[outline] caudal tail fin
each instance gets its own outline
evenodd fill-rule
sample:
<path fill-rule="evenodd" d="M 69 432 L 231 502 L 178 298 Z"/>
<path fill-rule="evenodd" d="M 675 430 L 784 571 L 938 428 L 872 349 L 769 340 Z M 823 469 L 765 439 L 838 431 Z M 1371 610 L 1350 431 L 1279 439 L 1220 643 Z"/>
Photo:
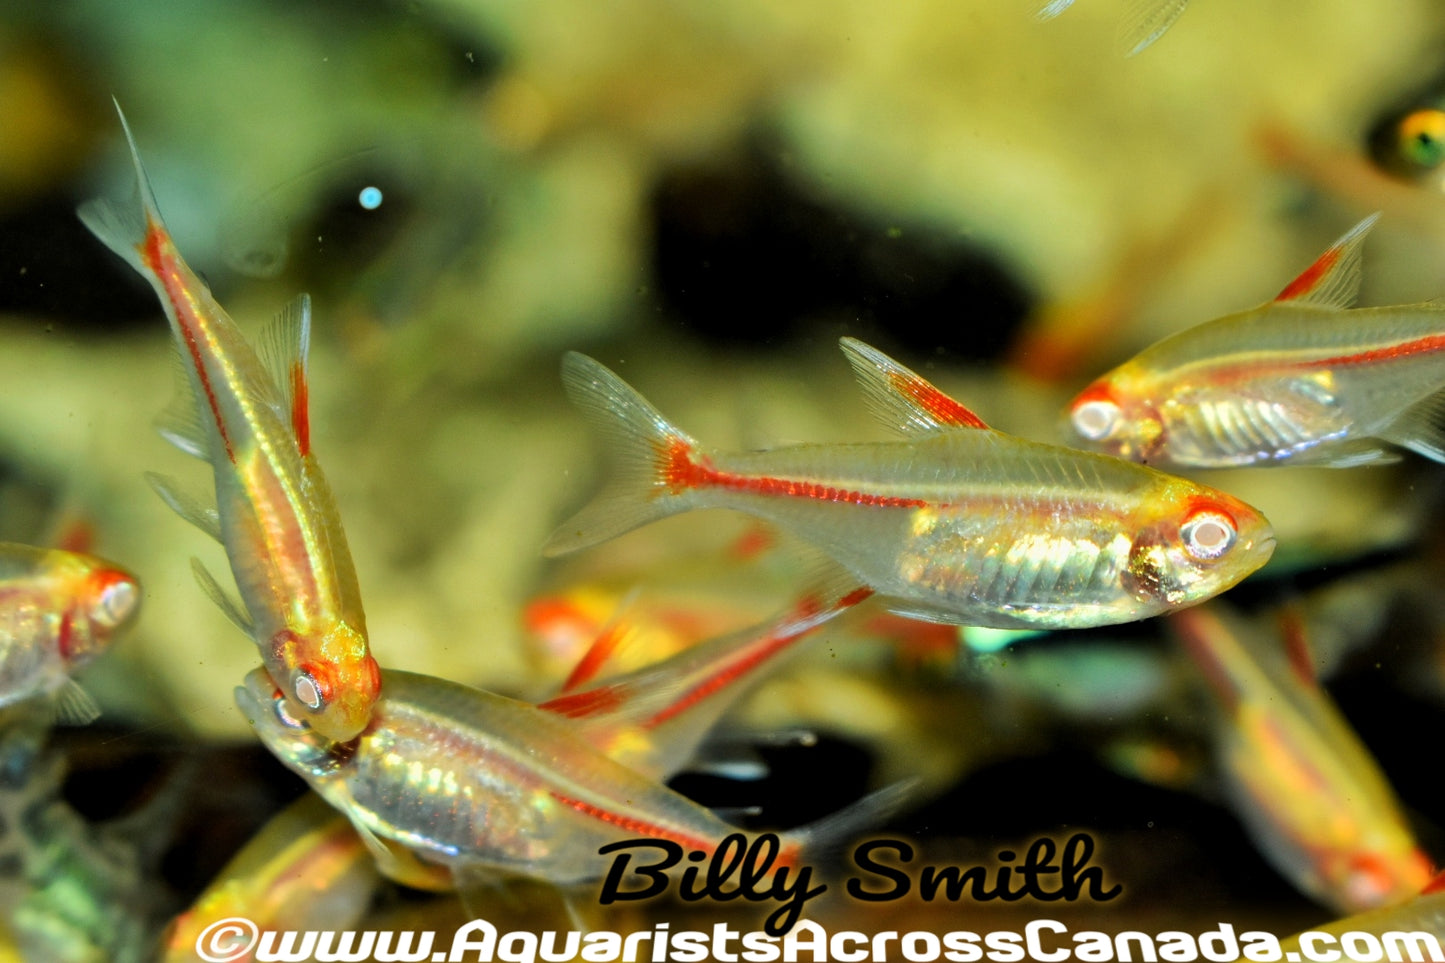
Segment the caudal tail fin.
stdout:
<path fill-rule="evenodd" d="M 550 558 L 601 543 L 637 527 L 692 507 L 686 496 L 696 443 L 662 416 L 651 404 L 621 378 L 596 360 L 576 352 L 567 352 L 562 363 L 562 379 L 566 393 L 592 427 L 606 439 L 612 467 L 611 479 L 594 499 L 550 536 L 542 550 Z"/>
<path fill-rule="evenodd" d="M 870 793 L 839 811 L 793 831 L 790 835 L 799 843 L 810 859 L 828 860 L 836 857 L 853 838 L 886 822 L 905 807 L 919 785 L 919 779 L 907 779 L 889 785 Z"/>
<path fill-rule="evenodd" d="M 80 220 L 109 248 L 143 274 L 150 274 L 142 259 L 141 250 L 152 226 L 164 229 L 148 179 L 142 166 L 134 137 L 117 101 L 116 107 L 129 148 L 136 174 L 138 199 L 133 199 L 122 205 L 107 199 L 93 199 L 82 204 L 77 211 Z"/>

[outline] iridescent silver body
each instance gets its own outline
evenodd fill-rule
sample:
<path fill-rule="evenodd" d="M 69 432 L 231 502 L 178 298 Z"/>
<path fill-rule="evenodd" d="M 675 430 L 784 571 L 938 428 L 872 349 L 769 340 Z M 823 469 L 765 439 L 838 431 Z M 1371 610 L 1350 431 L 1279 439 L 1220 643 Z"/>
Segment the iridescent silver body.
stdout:
<path fill-rule="evenodd" d="M 400 844 L 424 861 L 457 870 L 485 869 L 567 884 L 599 879 L 610 860 L 596 853 L 606 843 L 648 836 L 665 838 L 708 851 L 736 829 L 682 795 L 610 759 L 581 737 L 574 722 L 529 704 L 432 677 L 388 669 L 384 691 L 366 731 L 350 744 L 331 744 L 288 715 L 265 674 L 257 669 L 237 691 L 237 702 L 270 750 L 367 835 Z"/>
<path fill-rule="evenodd" d="M 1432 425 L 1445 403 L 1445 304 L 1350 309 L 1295 301 L 1276 301 L 1184 331 L 1149 348 L 1101 380 L 1122 410 L 1118 427 L 1098 444 L 1112 453 L 1153 463 L 1198 467 L 1291 464 L 1345 466 L 1397 460 L 1396 444 L 1440 460 L 1439 433 Z"/>
<path fill-rule="evenodd" d="M 997 627 L 1075 627 L 1129 621 L 1162 612 L 1182 599 L 1183 583 L 1158 589 L 1140 584 L 1131 573 L 1131 561 L 1156 548 L 1168 552 L 1169 537 L 1150 524 L 1151 503 L 1167 498 L 1178 480 L 1118 460 L 1064 450 L 985 430 L 959 430 L 902 442 L 823 446 L 804 445 L 769 452 L 709 455 L 718 470 L 747 477 L 785 479 L 864 493 L 877 504 L 755 493 L 739 488 L 707 487 L 683 495 L 699 507 L 727 507 L 766 519 L 814 543 L 893 604 L 895 610 L 943 621 Z"/>
<path fill-rule="evenodd" d="M 1253 508 L 1217 490 L 1106 456 L 1037 443 L 978 426 L 976 417 L 895 362 L 861 343 L 844 341 L 867 391 L 889 423 L 911 435 L 909 440 L 860 444 L 796 445 L 764 452 L 726 453 L 707 450 L 674 426 L 622 379 L 594 360 L 573 352 L 563 362 L 563 380 L 575 405 L 610 440 L 617 471 L 610 485 L 551 537 L 544 551 L 555 555 L 595 544 L 654 519 L 696 508 L 730 508 L 764 519 L 818 547 L 902 614 L 936 621 L 1002 628 L 1075 628 L 1129 622 L 1206 599 L 1230 587 L 1267 561 L 1275 543 L 1270 525 Z M 1229 545 L 1203 553 L 1186 538 L 1191 520 L 1207 515 L 1229 530 Z M 972 426 L 938 425 L 929 404 Z"/>

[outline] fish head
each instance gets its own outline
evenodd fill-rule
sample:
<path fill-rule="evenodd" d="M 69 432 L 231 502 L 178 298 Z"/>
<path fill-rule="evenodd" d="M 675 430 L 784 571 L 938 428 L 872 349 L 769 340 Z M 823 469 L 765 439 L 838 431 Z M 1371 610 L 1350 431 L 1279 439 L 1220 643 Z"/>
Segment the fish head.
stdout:
<path fill-rule="evenodd" d="M 308 779 L 320 779 L 333 775 L 343 766 L 350 754 L 346 744 L 335 743 L 311 727 L 306 720 L 293 713 L 290 700 L 272 682 L 269 671 L 258 667 L 247 675 L 243 685 L 233 690 L 236 704 L 268 750 L 289 768 Z"/>
<path fill-rule="evenodd" d="M 281 630 L 272 641 L 270 666 L 273 680 L 285 695 L 290 713 L 322 736 L 336 742 L 347 742 L 365 730 L 381 688 L 380 669 L 370 653 L 365 635 L 343 621 L 336 621 L 320 632 L 304 635 L 288 629 Z"/>
<path fill-rule="evenodd" d="M 1321 864 L 1323 879 L 1319 880 L 1323 897 L 1345 913 L 1356 913 L 1402 902 L 1419 893 L 1429 882 L 1433 875 L 1430 860 L 1415 845 L 1408 831 L 1402 827 L 1391 835 L 1396 838 L 1374 848 L 1361 851 L 1342 851 L 1335 853 Z"/>
<path fill-rule="evenodd" d="M 71 601 L 67 609 L 65 628 L 60 637 L 61 656 L 68 666 L 75 667 L 85 663 L 108 648 L 113 638 L 133 621 L 139 609 L 140 586 L 135 576 L 110 562 L 87 555 L 71 553 L 56 553 L 65 555 L 66 582 Z"/>
<path fill-rule="evenodd" d="M 1157 472 L 1157 488 L 1145 501 L 1144 515 L 1134 537 L 1122 579 L 1124 587 L 1141 602 L 1159 613 L 1201 602 L 1223 592 L 1265 564 L 1274 550 L 1275 536 L 1271 525 L 1260 512 L 1231 495 Z"/>
<path fill-rule="evenodd" d="M 1093 382 L 1072 401 L 1069 408 L 1069 420 L 1072 430 L 1094 448 L 1122 459 L 1144 463 L 1156 459 L 1165 442 L 1164 420 L 1143 375 L 1130 364 L 1126 364 Z"/>

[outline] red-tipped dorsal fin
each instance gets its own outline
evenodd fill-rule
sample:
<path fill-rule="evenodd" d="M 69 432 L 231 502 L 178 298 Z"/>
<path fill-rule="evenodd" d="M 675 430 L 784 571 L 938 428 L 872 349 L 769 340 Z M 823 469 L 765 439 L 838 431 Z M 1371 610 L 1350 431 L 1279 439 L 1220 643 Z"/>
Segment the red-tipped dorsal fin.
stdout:
<path fill-rule="evenodd" d="M 627 612 L 638 594 L 635 588 L 619 605 L 616 614 L 601 630 L 560 688 L 559 695 L 570 693 L 595 679 L 605 665 L 634 634 L 635 626 L 632 620 L 627 618 Z"/>
<path fill-rule="evenodd" d="M 260 340 L 260 354 L 271 376 L 279 396 L 277 415 L 290 425 L 300 453 L 304 457 L 310 454 L 308 365 L 310 328 L 310 295 L 302 294 L 289 303 L 263 333 Z"/>
<path fill-rule="evenodd" d="M 986 423 L 970 410 L 912 371 L 876 349 L 856 339 L 845 337 L 839 342 L 855 372 L 871 410 L 888 427 L 906 434 L 928 433 L 953 429 L 987 429 Z"/>
<path fill-rule="evenodd" d="M 298 362 L 292 365 L 291 378 L 291 423 L 300 454 L 304 457 L 310 454 L 309 421 L 309 391 L 305 370 L 302 364 Z"/>
<path fill-rule="evenodd" d="M 1445 891 L 1445 872 L 1440 872 L 1423 888 L 1420 895 L 1426 895 Z"/>
<path fill-rule="evenodd" d="M 1380 216 L 1378 212 L 1363 219 L 1339 239 L 1276 296 L 1275 301 L 1296 301 L 1343 308 L 1351 307 L 1357 298 L 1362 276 L 1361 253 L 1364 240 Z"/>

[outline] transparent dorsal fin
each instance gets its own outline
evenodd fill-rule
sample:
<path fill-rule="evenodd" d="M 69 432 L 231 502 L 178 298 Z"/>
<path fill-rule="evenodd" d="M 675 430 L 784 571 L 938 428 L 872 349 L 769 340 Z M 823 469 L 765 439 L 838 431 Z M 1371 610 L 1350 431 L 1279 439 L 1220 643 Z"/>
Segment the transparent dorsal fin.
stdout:
<path fill-rule="evenodd" d="M 218 509 L 207 500 L 185 491 L 175 479 L 148 471 L 144 476 L 153 489 L 166 504 L 181 517 L 218 542 L 223 542 Z"/>
<path fill-rule="evenodd" d="M 253 635 L 253 623 L 244 612 L 240 604 L 222 589 L 214 577 L 199 559 L 192 557 L 191 564 L 193 575 L 202 590 L 221 610 L 226 617 L 249 637 Z"/>
<path fill-rule="evenodd" d="M 1377 212 L 1362 220 L 1341 237 L 1277 295 L 1275 301 L 1293 301 L 1342 308 L 1351 307 L 1356 301 L 1362 278 L 1362 247 L 1365 239 L 1381 215 Z"/>
<path fill-rule="evenodd" d="M 938 389 L 925 379 L 876 349 L 856 339 L 844 337 L 840 344 L 864 392 L 869 409 L 883 424 L 906 435 L 919 434 L 962 428 L 982 429 L 988 427 L 977 415 Z"/>
<path fill-rule="evenodd" d="M 259 342 L 259 355 L 279 395 L 278 416 L 290 426 L 303 458 L 310 453 L 308 368 L 311 319 L 311 304 L 309 295 L 303 293 L 292 300 L 261 334 Z"/>

